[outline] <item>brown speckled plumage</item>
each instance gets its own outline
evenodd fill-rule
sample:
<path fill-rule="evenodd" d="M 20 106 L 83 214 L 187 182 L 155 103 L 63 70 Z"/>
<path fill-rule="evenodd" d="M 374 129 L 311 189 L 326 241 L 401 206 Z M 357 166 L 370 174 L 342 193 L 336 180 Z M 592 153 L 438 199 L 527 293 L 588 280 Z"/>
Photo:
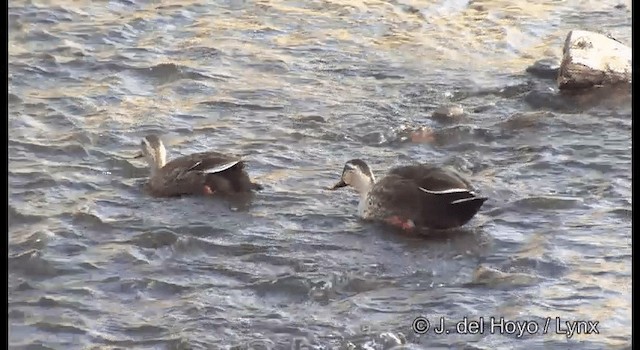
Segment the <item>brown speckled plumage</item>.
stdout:
<path fill-rule="evenodd" d="M 196 195 L 209 194 L 208 189 L 216 196 L 230 196 L 240 194 L 248 194 L 255 190 L 262 189 L 260 185 L 252 182 L 246 170 L 246 163 L 239 158 L 216 152 L 201 152 L 176 158 L 164 164 L 165 151 L 164 146 L 158 137 L 154 135 L 149 135 L 141 142 L 142 150 L 142 155 L 146 157 L 152 169 L 150 178 L 146 185 L 146 189 L 151 195 L 159 197 L 170 197 L 186 195 Z"/>
<path fill-rule="evenodd" d="M 471 220 L 477 213 L 487 198 L 477 196 L 468 181 L 455 171 L 426 164 L 417 164 L 398 167 L 389 171 L 387 175 L 376 182 L 368 166 L 364 169 L 360 164 L 361 160 L 348 161 L 343 172 L 342 180 L 334 188 L 343 187 L 349 183 L 361 193 L 360 215 L 366 219 L 386 219 L 392 217 L 399 217 L 406 221 L 411 221 L 415 226 L 436 229 L 448 229 L 462 226 Z M 357 177 L 365 179 L 354 180 Z"/>

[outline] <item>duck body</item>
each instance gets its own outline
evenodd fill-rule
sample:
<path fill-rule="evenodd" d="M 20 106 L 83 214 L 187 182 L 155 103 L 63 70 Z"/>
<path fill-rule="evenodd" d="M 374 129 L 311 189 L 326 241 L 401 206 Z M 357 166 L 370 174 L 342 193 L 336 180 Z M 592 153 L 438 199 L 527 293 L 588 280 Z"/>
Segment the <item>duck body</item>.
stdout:
<path fill-rule="evenodd" d="M 245 162 L 237 158 L 216 152 L 201 152 L 173 159 L 166 164 L 150 177 L 147 188 L 152 195 L 160 197 L 166 197 L 203 194 L 208 195 L 213 194 L 225 196 L 250 192 L 261 189 L 261 186 L 252 182 L 245 168 Z"/>
<path fill-rule="evenodd" d="M 477 196 L 469 182 L 456 172 L 448 169 L 428 164 L 415 164 L 393 168 L 384 177 L 377 181 L 366 164 L 360 160 L 350 160 L 344 168 L 342 179 L 333 189 L 350 185 L 360 193 L 359 214 L 365 220 L 381 220 L 404 229 L 412 229 L 416 227 L 441 230 L 451 229 L 465 225 L 475 216 L 488 198 Z"/>
<path fill-rule="evenodd" d="M 398 167 L 393 169 L 383 178 L 373 185 L 366 198 L 366 204 L 364 208 L 363 217 L 367 219 L 395 217 L 411 221 L 416 227 L 425 227 L 433 229 L 449 229 L 463 226 L 473 218 L 488 198 L 476 196 L 468 182 L 455 172 L 425 164 Z"/>
<path fill-rule="evenodd" d="M 246 170 L 246 163 L 240 158 L 216 152 L 201 152 L 179 157 L 166 162 L 166 151 L 160 139 L 154 135 L 147 135 L 141 143 L 142 153 L 139 157 L 145 157 L 151 168 L 151 174 L 146 185 L 147 192 L 156 197 L 172 197 L 188 195 L 205 195 L 228 196 L 243 194 L 249 194 L 256 190 L 261 190 L 262 186 L 251 181 L 250 177 Z"/>

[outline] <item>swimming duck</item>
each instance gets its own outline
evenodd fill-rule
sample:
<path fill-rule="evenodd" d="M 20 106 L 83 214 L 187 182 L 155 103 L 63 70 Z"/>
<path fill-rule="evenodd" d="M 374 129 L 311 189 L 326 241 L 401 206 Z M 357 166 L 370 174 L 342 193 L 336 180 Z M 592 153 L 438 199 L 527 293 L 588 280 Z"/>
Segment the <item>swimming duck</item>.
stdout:
<path fill-rule="evenodd" d="M 159 197 L 169 197 L 185 195 L 214 195 L 226 196 L 240 194 L 248 194 L 255 190 L 261 190 L 262 186 L 252 182 L 245 169 L 245 163 L 241 159 L 216 152 L 202 152 L 176 158 L 167 162 L 166 157 L 166 149 L 161 139 L 156 135 L 151 134 L 144 137 L 141 142 L 141 153 L 135 156 L 134 159 L 144 157 L 149 165 L 151 173 L 146 188 L 151 195 Z"/>
<path fill-rule="evenodd" d="M 380 220 L 410 232 L 417 227 L 440 230 L 455 228 L 462 226 L 473 218 L 488 198 L 477 196 L 472 190 L 468 181 L 454 171 L 426 164 L 418 164 L 397 167 L 389 171 L 387 175 L 378 181 L 368 165 L 362 159 L 352 159 L 345 163 L 340 180 L 329 190 L 335 190 L 348 186 L 353 187 L 360 195 L 359 214 L 363 219 Z"/>

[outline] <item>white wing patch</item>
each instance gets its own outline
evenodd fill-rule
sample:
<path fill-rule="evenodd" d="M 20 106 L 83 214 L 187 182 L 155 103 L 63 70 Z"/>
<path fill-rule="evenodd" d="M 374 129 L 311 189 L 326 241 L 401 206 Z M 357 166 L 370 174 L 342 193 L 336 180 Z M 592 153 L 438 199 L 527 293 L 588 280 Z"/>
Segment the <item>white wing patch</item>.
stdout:
<path fill-rule="evenodd" d="M 466 198 L 452 201 L 451 204 L 458 204 L 463 203 L 469 201 L 477 200 L 479 198 L 475 197 L 470 197 L 472 198 Z"/>
<path fill-rule="evenodd" d="M 240 162 L 240 160 L 237 160 L 222 164 L 218 166 L 205 170 L 204 171 L 205 173 L 212 174 L 219 173 L 224 171 L 234 166 Z"/>
<path fill-rule="evenodd" d="M 188 169 L 187 171 L 193 170 L 194 169 L 202 163 L 202 161 L 199 161 L 197 162 Z"/>
<path fill-rule="evenodd" d="M 457 193 L 470 193 L 470 194 L 475 196 L 475 193 L 467 189 L 457 188 L 452 188 L 444 190 L 439 191 L 435 191 L 424 189 L 426 188 L 419 187 L 423 192 L 436 195 L 446 194 Z"/>

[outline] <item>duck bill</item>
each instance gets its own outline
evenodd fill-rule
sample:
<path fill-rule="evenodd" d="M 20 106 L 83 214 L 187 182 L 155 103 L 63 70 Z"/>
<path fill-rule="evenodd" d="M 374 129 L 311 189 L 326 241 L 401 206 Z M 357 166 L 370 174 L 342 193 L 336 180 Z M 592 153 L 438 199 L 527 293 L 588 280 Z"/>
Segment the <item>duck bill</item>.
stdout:
<path fill-rule="evenodd" d="M 333 186 L 334 187 L 329 188 L 329 190 L 336 190 L 347 186 L 347 184 L 342 180 L 340 180 L 340 181 Z"/>

